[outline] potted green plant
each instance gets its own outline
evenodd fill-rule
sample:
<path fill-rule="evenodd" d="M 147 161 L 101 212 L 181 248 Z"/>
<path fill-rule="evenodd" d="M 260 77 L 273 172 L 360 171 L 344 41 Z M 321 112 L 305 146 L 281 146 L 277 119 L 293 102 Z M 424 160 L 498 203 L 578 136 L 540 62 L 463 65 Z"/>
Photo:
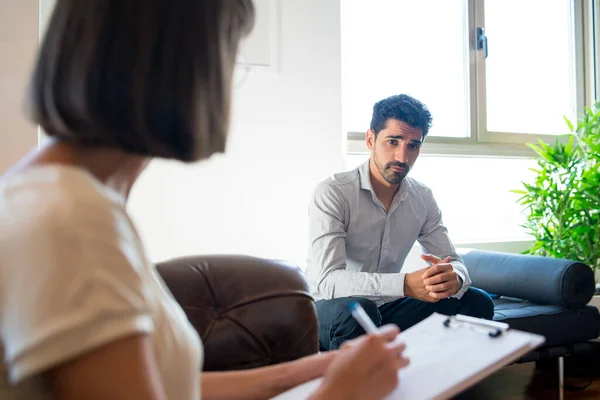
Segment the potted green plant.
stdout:
<path fill-rule="evenodd" d="M 524 189 L 512 191 L 520 195 L 518 202 L 525 207 L 526 221 L 523 226 L 533 237 L 535 243 L 524 253 L 576 260 L 587 264 L 594 270 L 597 283 L 600 277 L 596 271 L 600 271 L 600 101 L 592 108 L 586 108 L 584 115 L 578 120 L 576 126 L 566 118 L 565 119 L 571 133 L 549 145 L 540 140 L 538 144 L 528 144 L 538 154 L 537 167 L 531 169 L 535 175 L 532 181 L 522 183 Z M 595 291 L 598 293 L 598 283 Z"/>

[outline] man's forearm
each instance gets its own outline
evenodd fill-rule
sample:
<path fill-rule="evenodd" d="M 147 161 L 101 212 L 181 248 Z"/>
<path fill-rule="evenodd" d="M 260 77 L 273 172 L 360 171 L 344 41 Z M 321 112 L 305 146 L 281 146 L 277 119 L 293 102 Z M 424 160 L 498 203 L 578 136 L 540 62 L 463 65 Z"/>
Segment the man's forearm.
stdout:
<path fill-rule="evenodd" d="M 342 270 L 337 270 L 331 272 L 318 283 L 318 291 L 324 298 L 329 299 L 344 297 L 362 297 L 376 301 L 380 300 L 389 301 L 405 296 L 404 291 L 404 286 L 405 273 L 378 273 L 358 272 Z"/>

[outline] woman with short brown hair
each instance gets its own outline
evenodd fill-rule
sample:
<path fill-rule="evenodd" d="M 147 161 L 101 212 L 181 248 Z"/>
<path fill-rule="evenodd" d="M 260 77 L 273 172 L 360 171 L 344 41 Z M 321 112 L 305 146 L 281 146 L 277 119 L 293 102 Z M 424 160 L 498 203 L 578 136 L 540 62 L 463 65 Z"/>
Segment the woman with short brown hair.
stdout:
<path fill-rule="evenodd" d="M 239 42 L 251 29 L 255 18 L 251 0 L 58 0 L 42 44 L 29 90 L 28 112 L 50 137 L 48 143 L 22 160 L 0 179 L 0 396 L 4 399 L 177 399 L 265 399 L 310 379 L 326 374 L 315 399 L 381 398 L 397 384 L 397 369 L 407 364 L 401 345 L 392 341 L 398 328 L 389 327 L 351 343 L 343 351 L 316 355 L 288 363 L 246 371 L 198 374 L 202 367 L 202 347 L 197 334 L 148 261 L 142 243 L 124 207 L 132 186 L 151 158 L 157 157 L 189 162 L 205 159 L 226 148 L 233 70 Z"/>

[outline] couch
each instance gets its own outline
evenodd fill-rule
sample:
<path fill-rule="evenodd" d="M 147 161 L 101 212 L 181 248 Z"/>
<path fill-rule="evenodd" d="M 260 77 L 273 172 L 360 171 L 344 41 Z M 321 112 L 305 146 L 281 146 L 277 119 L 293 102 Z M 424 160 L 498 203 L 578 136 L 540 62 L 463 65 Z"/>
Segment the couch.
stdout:
<path fill-rule="evenodd" d="M 495 305 L 494 320 L 501 321 L 509 324 L 511 328 L 545 336 L 546 340 L 544 346 L 525 355 L 518 362 L 525 362 L 558 359 L 559 393 L 561 400 L 564 383 L 564 357 L 586 353 L 598 349 L 598 342 L 592 341 L 600 336 L 600 313 L 596 307 L 588 305 L 595 291 L 594 272 L 586 265 L 577 261 L 527 255 L 467 249 L 459 249 L 459 253 L 463 258 L 472 280 L 472 285 L 487 291 L 493 298 Z"/>
<path fill-rule="evenodd" d="M 214 255 L 178 258 L 159 263 L 156 267 L 174 297 L 181 306 L 202 339 L 204 347 L 204 371 L 237 370 L 265 366 L 295 359 L 318 352 L 318 322 L 312 298 L 302 272 L 299 268 L 283 261 L 268 260 L 246 256 L 223 256 Z"/>

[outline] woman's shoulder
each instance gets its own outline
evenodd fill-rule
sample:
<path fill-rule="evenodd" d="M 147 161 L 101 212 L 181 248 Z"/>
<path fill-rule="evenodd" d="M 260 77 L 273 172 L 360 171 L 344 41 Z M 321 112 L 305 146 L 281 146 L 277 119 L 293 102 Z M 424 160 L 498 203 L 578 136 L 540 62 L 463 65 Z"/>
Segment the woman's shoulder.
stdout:
<path fill-rule="evenodd" d="M 81 282 L 98 279 L 99 265 L 104 275 L 112 274 L 134 285 L 141 285 L 141 271 L 147 270 L 147 259 L 136 231 L 116 193 L 111 192 L 92 176 L 83 170 L 66 166 L 45 165 L 22 170 L 0 182 L 0 254 L 4 255 L 0 263 L 0 281 L 18 280 L 22 277 L 35 275 L 40 279 L 53 275 L 53 283 L 43 284 L 50 286 L 77 278 Z"/>
<path fill-rule="evenodd" d="M 81 355 L 129 335 L 152 332 L 155 324 L 154 316 L 158 298 L 150 283 L 149 266 L 140 241 L 122 205 L 101 183 L 82 170 L 60 166 L 43 166 L 19 171 L 0 183 L 0 316 L 0 342 L 4 347 L 4 363 L 13 384 L 41 374 Z"/>
<path fill-rule="evenodd" d="M 0 180 L 0 219 L 6 227 L 18 223 L 26 227 L 28 222 L 32 223 L 38 227 L 45 225 L 58 225 L 67 223 L 71 226 L 89 218 L 92 214 L 115 213 L 125 212 L 123 200 L 115 193 L 110 191 L 85 170 L 71 166 L 53 164 L 25 168 Z"/>
<path fill-rule="evenodd" d="M 83 170 L 71 167 L 48 165 L 23 170 L 0 182 L 0 253 L 11 254 L 15 260 L 24 257 L 27 252 L 33 257 L 52 256 L 58 259 L 75 256 L 74 250 L 79 250 L 79 256 L 95 254 L 95 257 L 106 257 L 110 254 L 121 253 L 123 248 L 135 249 L 137 264 L 143 264 L 143 249 L 139 242 L 139 237 L 124 207 L 124 202 L 116 193 L 109 190 L 92 176 Z"/>

